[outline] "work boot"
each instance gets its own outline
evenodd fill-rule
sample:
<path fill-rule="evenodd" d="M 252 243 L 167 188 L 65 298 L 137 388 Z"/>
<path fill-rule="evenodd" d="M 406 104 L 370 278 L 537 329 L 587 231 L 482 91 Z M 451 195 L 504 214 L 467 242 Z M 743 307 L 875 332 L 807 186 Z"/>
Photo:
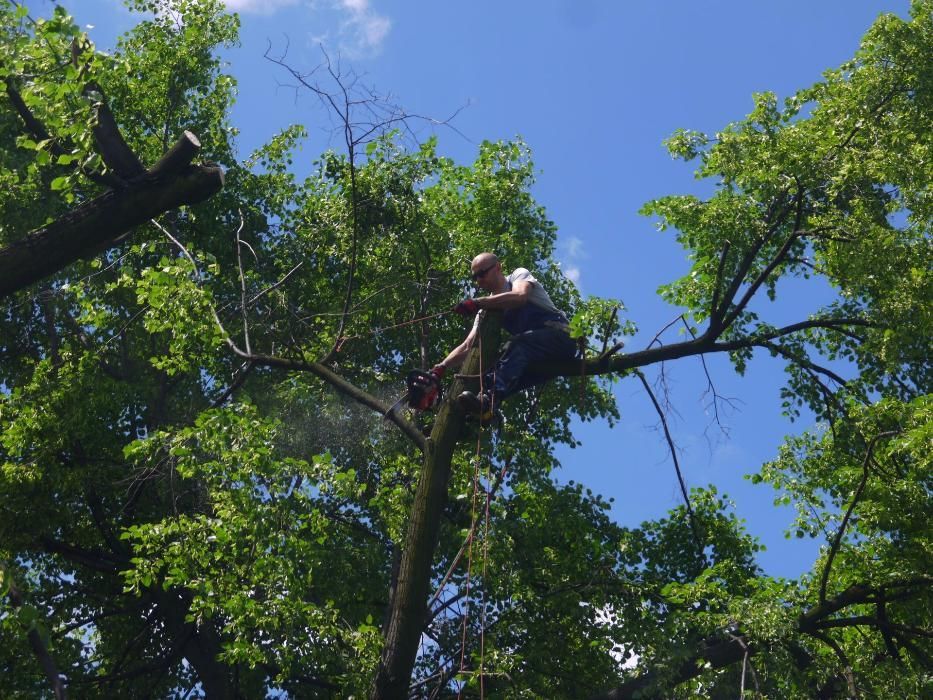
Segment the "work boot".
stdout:
<path fill-rule="evenodd" d="M 488 393 L 477 394 L 470 391 L 463 391 L 457 398 L 457 403 L 464 411 L 477 417 L 481 424 L 486 424 L 492 421 L 496 407 L 494 395 Z"/>

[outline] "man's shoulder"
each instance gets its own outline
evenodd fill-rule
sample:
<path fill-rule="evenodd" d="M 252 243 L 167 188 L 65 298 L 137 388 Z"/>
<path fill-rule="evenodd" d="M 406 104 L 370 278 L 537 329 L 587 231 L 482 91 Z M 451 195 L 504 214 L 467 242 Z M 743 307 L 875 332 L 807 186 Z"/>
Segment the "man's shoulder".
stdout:
<path fill-rule="evenodd" d="M 535 282 L 536 280 L 529 270 L 525 268 L 519 267 L 514 270 L 507 278 L 512 283 L 519 281 L 528 281 Z"/>

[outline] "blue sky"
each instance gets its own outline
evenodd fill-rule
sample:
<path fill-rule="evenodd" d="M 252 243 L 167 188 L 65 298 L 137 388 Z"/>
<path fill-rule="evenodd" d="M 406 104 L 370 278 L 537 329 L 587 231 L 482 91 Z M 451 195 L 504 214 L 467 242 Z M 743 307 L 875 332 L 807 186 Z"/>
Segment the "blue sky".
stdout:
<path fill-rule="evenodd" d="M 752 110 L 752 93 L 772 89 L 780 99 L 819 79 L 821 72 L 851 58 L 863 33 L 881 11 L 907 16 L 909 0 L 615 0 L 476 0 L 465 2 L 362 0 L 228 0 L 228 6 L 242 14 L 242 46 L 227 55 L 240 86 L 234 121 L 241 131 L 242 158 L 289 123 L 304 123 L 312 134 L 302 153 L 309 162 L 331 143 L 314 99 L 283 86 L 289 78 L 262 56 L 269 45 L 277 52 L 287 45 L 292 66 L 310 68 L 320 63 L 320 43 L 382 92 L 391 92 L 408 111 L 443 119 L 465 106 L 454 121 L 457 131 L 439 130 L 440 151 L 461 161 L 471 161 L 479 141 L 522 137 L 531 146 L 540 175 L 534 193 L 559 228 L 559 259 L 585 293 L 621 299 L 642 333 L 628 345 L 639 349 L 678 313 L 659 300 L 655 289 L 686 271 L 686 258 L 669 233 L 657 234 L 652 221 L 636 214 L 644 201 L 668 194 L 709 192 L 709 185 L 694 180 L 691 166 L 671 160 L 660 142 L 680 127 L 714 132 Z M 782 533 L 793 513 L 772 507 L 774 492 L 741 479 L 775 454 L 784 434 L 807 428 L 807 419 L 791 426 L 780 415 L 781 367 L 757 356 L 744 378 L 737 378 L 722 357 L 707 360 L 719 394 L 735 399 L 736 409 L 722 417 L 728 433 L 712 425 L 700 361 L 682 360 L 666 367 L 677 412 L 671 422 L 689 485 L 714 483 L 736 501 L 738 514 L 769 548 L 760 560 L 767 573 L 795 577 L 810 567 L 816 551 L 814 543 L 784 540 Z M 633 379 L 615 385 L 623 418 L 611 431 L 603 423 L 579 426 L 580 448 L 562 451 L 564 466 L 557 478 L 582 482 L 615 500 L 613 514 L 625 526 L 660 516 L 681 501 L 673 467 L 649 400 Z M 73 0 L 64 3 L 102 49 L 111 45 L 113 34 L 135 23 L 118 0 Z M 815 309 L 813 291 L 785 284 L 783 305 L 772 310 L 780 318 L 801 318 Z M 34 11 L 44 12 L 49 3 L 32 1 Z"/>

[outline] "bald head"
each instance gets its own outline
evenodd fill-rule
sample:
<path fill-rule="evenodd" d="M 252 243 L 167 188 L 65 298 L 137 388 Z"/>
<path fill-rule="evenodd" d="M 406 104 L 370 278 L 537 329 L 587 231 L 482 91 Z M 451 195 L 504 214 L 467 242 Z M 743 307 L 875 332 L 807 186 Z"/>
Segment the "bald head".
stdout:
<path fill-rule="evenodd" d="M 494 292 L 501 291 L 505 283 L 505 279 L 501 271 L 501 266 L 497 257 L 493 253 L 485 252 L 476 256 L 471 263 L 471 271 L 474 282 L 481 288 L 487 291 Z"/>
<path fill-rule="evenodd" d="M 484 268 L 490 265 L 493 265 L 499 262 L 497 256 L 492 253 L 484 252 L 477 255 L 473 260 L 471 264 L 471 268 L 473 271 Z"/>

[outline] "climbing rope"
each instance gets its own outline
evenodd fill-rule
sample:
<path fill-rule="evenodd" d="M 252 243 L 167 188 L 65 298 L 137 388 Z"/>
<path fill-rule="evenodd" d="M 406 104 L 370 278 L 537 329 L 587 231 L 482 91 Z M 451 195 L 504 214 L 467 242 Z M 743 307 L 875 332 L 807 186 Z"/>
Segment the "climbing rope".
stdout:
<path fill-rule="evenodd" d="M 446 585 L 446 580 L 454 570 L 464 550 L 467 549 L 467 572 L 465 586 L 466 611 L 463 616 L 460 663 L 460 675 L 466 675 L 466 660 L 467 632 L 469 625 L 471 579 L 473 570 L 473 543 L 479 522 L 477 511 L 477 503 L 480 486 L 482 455 L 483 423 L 482 418 L 479 423 L 474 461 L 473 482 L 473 492 L 471 502 L 471 525 L 467 537 L 438 592 Z M 493 493 L 491 462 L 487 459 L 485 479 L 485 502 L 483 506 L 483 531 L 481 579 L 483 584 L 481 594 L 479 657 L 478 673 L 480 698 L 484 698 L 485 668 L 486 596 L 488 581 L 489 528 L 490 524 L 490 510 Z M 482 335 L 478 334 L 480 396 L 485 395 L 485 375 L 483 361 Z M 502 467 L 497 484 L 504 478 L 507 464 Z M 494 416 L 497 408 L 494 397 L 490 409 Z M 458 698 L 462 697 L 465 682 L 458 691 Z M 495 387 L 495 369 L 493 369 L 492 382 Z"/>
<path fill-rule="evenodd" d="M 488 557 L 490 514 L 491 488 L 491 465 L 487 460 L 486 485 L 487 483 L 484 518 L 483 551 L 483 563 L 482 578 L 483 582 L 482 597 L 482 604 L 480 616 L 480 657 L 479 672 L 480 698 L 484 698 L 484 683 L 485 679 L 484 672 L 485 644 L 486 614 L 487 607 L 486 602 L 486 596 L 488 588 Z M 477 472 L 480 466 L 477 465 Z"/>
<path fill-rule="evenodd" d="M 476 506 L 478 494 L 483 428 L 483 422 L 480 418 L 477 435 L 476 452 L 474 459 L 473 482 L 473 490 L 471 502 L 471 525 L 468 538 L 467 555 L 467 570 L 465 582 L 465 610 L 463 616 L 459 673 L 462 677 L 466 671 L 466 659 L 467 635 L 471 605 L 470 599 L 471 579 L 473 567 L 473 544 L 477 522 Z M 483 357 L 482 334 L 478 333 L 479 366 L 479 396 L 482 397 L 484 392 L 484 376 Z M 458 699 L 461 697 L 465 683 L 458 689 Z M 482 699 L 482 679 L 480 675 L 480 694 Z"/>

